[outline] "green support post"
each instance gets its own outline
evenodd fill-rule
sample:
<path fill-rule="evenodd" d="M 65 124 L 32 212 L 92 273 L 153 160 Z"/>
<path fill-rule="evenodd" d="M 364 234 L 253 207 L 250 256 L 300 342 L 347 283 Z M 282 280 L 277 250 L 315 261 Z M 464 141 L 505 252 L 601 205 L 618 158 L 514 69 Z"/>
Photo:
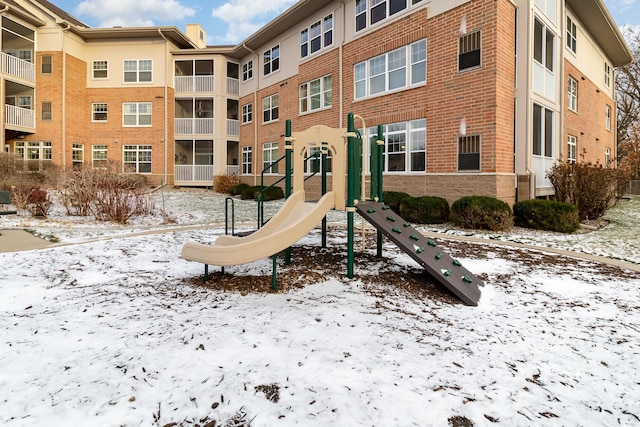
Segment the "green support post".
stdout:
<path fill-rule="evenodd" d="M 354 227 L 355 203 L 356 195 L 356 187 L 359 187 L 356 179 L 357 167 L 357 156 L 355 155 L 356 145 L 356 138 L 349 136 L 347 143 L 347 204 L 346 202 L 348 236 L 347 237 L 348 252 L 347 257 L 347 278 L 354 278 L 354 261 L 355 257 L 354 248 L 354 237 L 355 232 Z M 355 132 L 354 121 L 354 113 L 349 113 L 347 119 L 348 124 L 347 131 L 350 135 Z"/>
<path fill-rule="evenodd" d="M 376 193 L 373 193 L 373 184 L 372 185 L 372 199 L 377 198 L 379 202 L 383 202 L 383 189 L 384 147 L 384 130 L 382 125 L 378 125 L 377 130 L 377 135 L 376 139 L 372 144 L 372 162 L 373 166 L 371 173 L 373 183 L 375 176 L 376 188 L 375 187 Z M 382 253 L 383 236 L 382 232 L 378 230 L 377 233 L 377 250 L 376 256 L 381 259 Z"/>
<path fill-rule="evenodd" d="M 276 291 L 277 289 L 277 254 L 272 256 L 272 290 Z"/>
<path fill-rule="evenodd" d="M 322 176 L 321 186 L 321 190 L 323 197 L 327 192 L 327 164 L 328 146 L 328 142 L 322 142 L 321 158 Z M 321 244 L 322 248 L 327 248 L 327 219 L 326 214 L 322 220 L 322 239 Z"/>
<path fill-rule="evenodd" d="M 292 123 L 290 119 L 287 119 L 285 125 L 285 199 L 289 198 L 292 192 L 292 156 L 293 148 L 291 139 L 292 133 Z M 285 250 L 285 265 L 289 265 L 291 262 L 291 255 L 292 249 L 290 247 Z M 275 266 L 274 269 L 275 272 Z"/>

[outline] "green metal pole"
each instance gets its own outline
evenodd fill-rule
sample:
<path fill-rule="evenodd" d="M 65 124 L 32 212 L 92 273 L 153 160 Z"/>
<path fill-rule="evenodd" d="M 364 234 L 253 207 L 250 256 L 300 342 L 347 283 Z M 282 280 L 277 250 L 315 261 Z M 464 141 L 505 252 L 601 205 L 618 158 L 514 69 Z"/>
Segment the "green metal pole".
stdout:
<path fill-rule="evenodd" d="M 273 255 L 272 258 L 272 290 L 276 291 L 277 289 L 277 255 Z"/>
<path fill-rule="evenodd" d="M 323 197 L 327 192 L 327 158 L 328 142 L 322 142 L 321 161 L 322 173 L 321 190 Z M 326 214 L 322 220 L 322 239 L 321 244 L 322 248 L 327 248 L 327 219 Z"/>
<path fill-rule="evenodd" d="M 377 137 L 375 143 L 375 159 L 374 161 L 376 165 L 375 170 L 377 189 L 377 193 L 374 197 L 378 198 L 379 202 L 383 202 L 383 186 L 384 152 L 384 130 L 381 124 L 377 128 Z M 377 249 L 376 256 L 380 258 L 382 257 L 382 253 L 383 235 L 381 231 L 377 231 Z"/>
<path fill-rule="evenodd" d="M 354 155 L 355 138 L 349 136 L 347 146 L 347 201 L 346 205 L 347 215 L 347 230 L 348 234 L 347 245 L 347 278 L 354 278 L 354 217 L 355 211 L 354 188 L 356 184 L 355 175 L 356 168 L 354 163 L 356 159 Z M 354 132 L 354 114 L 349 112 L 347 120 L 348 124 L 347 133 Z"/>
<path fill-rule="evenodd" d="M 291 141 L 292 131 L 292 123 L 290 119 L 287 119 L 285 125 L 285 173 L 285 199 L 287 199 L 291 196 L 292 190 L 292 162 L 293 142 Z M 289 246 L 285 251 L 285 265 L 289 265 L 291 262 L 291 254 L 292 250 Z"/>

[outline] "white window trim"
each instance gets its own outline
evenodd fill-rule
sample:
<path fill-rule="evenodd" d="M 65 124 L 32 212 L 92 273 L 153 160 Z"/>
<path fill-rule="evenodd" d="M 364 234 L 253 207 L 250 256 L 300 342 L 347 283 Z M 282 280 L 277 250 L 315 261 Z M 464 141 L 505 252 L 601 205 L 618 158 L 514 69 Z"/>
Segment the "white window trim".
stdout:
<path fill-rule="evenodd" d="M 274 94 L 263 97 L 262 102 L 262 120 L 263 124 L 273 123 L 279 121 L 279 93 Z M 266 110 L 265 107 L 265 103 L 264 103 L 267 98 L 269 102 L 270 120 L 266 121 L 264 119 L 264 114 Z M 276 107 L 278 110 L 278 117 L 274 119 L 273 116 L 273 112 Z M 278 100 L 277 101 L 277 105 L 274 109 L 274 99 Z"/>
<path fill-rule="evenodd" d="M 276 45 L 269 49 L 263 52 L 263 74 L 265 77 L 273 74 L 279 71 L 281 67 L 280 64 L 281 56 L 280 48 L 280 44 L 276 44 Z M 278 64 L 276 69 L 273 68 L 274 56 L 273 57 L 274 51 L 278 51 L 277 61 L 278 59 Z M 269 58 L 270 58 L 268 62 L 269 66 L 269 71 L 265 73 L 266 64 L 267 66 L 267 61 L 265 61 L 265 56 L 268 51 L 269 53 Z"/>
<path fill-rule="evenodd" d="M 251 175 L 253 172 L 253 153 L 252 146 L 243 146 L 241 152 L 242 163 L 241 166 L 241 171 L 243 175 Z"/>
<path fill-rule="evenodd" d="M 243 105 L 242 106 L 242 125 L 252 123 L 253 113 L 252 103 L 248 103 Z M 249 116 L 249 118 L 247 121 L 247 116 Z"/>
<path fill-rule="evenodd" d="M 302 115 L 332 108 L 332 76 L 329 74 L 301 84 L 299 88 L 299 113 Z M 312 83 L 319 82 L 320 88 L 320 93 L 312 95 L 310 89 Z M 320 97 L 320 106 L 314 109 L 312 106 L 311 98 L 316 95 Z M 307 109 L 303 111 L 303 100 L 306 101 Z M 302 96 L 303 87 L 306 87 L 306 96 Z M 328 89 L 325 85 L 327 78 L 330 80 Z M 327 94 L 330 96 L 330 101 L 326 104 Z"/>
<path fill-rule="evenodd" d="M 92 68 L 91 72 L 92 80 L 107 80 L 109 77 L 109 61 L 107 60 L 93 60 L 92 63 Z M 106 71 L 106 76 L 104 77 L 96 77 L 95 74 L 96 71 L 102 71 L 104 69 L 100 69 L 96 70 L 95 66 L 96 64 L 97 63 L 105 63 L 106 67 L 104 71 Z"/>
<path fill-rule="evenodd" d="M 300 52 L 300 56 L 303 60 L 321 53 L 334 45 L 334 21 L 333 13 L 331 13 L 322 18 L 315 21 L 309 26 L 300 31 L 300 43 L 301 47 Z M 320 39 L 320 45 L 319 49 L 313 52 L 311 50 L 311 43 L 316 37 L 312 38 L 311 31 L 315 25 L 319 25 L 319 33 L 317 37 Z M 331 43 L 326 44 L 326 37 L 329 32 L 331 32 Z M 330 18 L 331 26 L 328 30 L 326 27 L 326 23 Z M 302 53 L 302 48 L 307 47 L 305 56 Z M 306 39 L 303 41 L 303 34 L 306 34 Z"/>
<path fill-rule="evenodd" d="M 123 158 L 122 156 L 123 173 L 152 174 L 152 153 L 153 155 L 152 145 L 144 144 L 137 145 L 133 144 L 123 145 Z M 125 152 L 136 152 L 136 157 L 135 161 L 126 161 Z M 140 172 L 140 164 L 149 164 L 149 172 Z M 141 153 L 149 153 L 149 161 L 141 161 L 140 156 Z M 131 164 L 135 164 L 135 171 L 129 173 L 126 169 L 126 166 Z"/>
<path fill-rule="evenodd" d="M 605 61 L 604 66 L 604 85 L 608 88 L 612 87 L 611 86 L 611 82 L 612 78 L 611 66 L 607 63 Z"/>
<path fill-rule="evenodd" d="M 612 110 L 611 106 L 607 105 L 606 104 L 605 111 L 605 128 L 606 130 L 611 131 L 612 119 Z"/>
<path fill-rule="evenodd" d="M 123 73 L 122 77 L 123 79 L 123 84 L 149 84 L 153 83 L 153 59 L 124 59 L 123 62 Z M 143 62 L 149 61 L 151 65 L 151 70 L 140 70 L 140 63 Z M 125 77 L 127 73 L 133 73 L 134 71 L 136 74 L 136 81 L 126 81 Z M 150 73 L 150 80 L 140 81 L 140 72 Z M 126 70 L 126 63 L 135 61 L 136 65 L 136 70 Z"/>
<path fill-rule="evenodd" d="M 279 149 L 278 142 L 267 142 L 262 145 L 262 164 L 261 171 L 265 171 L 267 163 L 271 164 L 277 160 L 279 156 Z M 265 175 L 277 175 L 279 172 L 274 172 L 270 170 L 269 172 L 265 172 Z M 270 153 L 269 158 L 270 156 L 269 162 L 265 161 L 265 155 L 266 151 Z M 276 164 L 276 169 L 279 166 Z"/>
<path fill-rule="evenodd" d="M 569 75 L 568 82 L 568 110 L 578 113 L 578 81 Z"/>
<path fill-rule="evenodd" d="M 152 127 L 153 123 L 153 119 L 152 102 L 124 102 L 122 105 L 122 127 Z M 136 124 L 125 124 L 125 116 L 134 116 L 134 114 L 126 114 L 125 109 L 125 105 L 136 105 L 135 118 L 136 116 Z M 140 105 L 147 105 L 151 107 L 150 110 L 151 112 L 148 114 L 140 114 Z M 151 121 L 150 124 L 146 124 L 140 125 L 140 116 L 150 116 Z"/>
<path fill-rule="evenodd" d="M 249 81 L 253 79 L 254 70 L 253 69 L 253 60 L 250 60 L 242 64 L 242 81 L 245 82 Z"/>
<path fill-rule="evenodd" d="M 96 169 L 96 161 L 105 162 L 105 164 L 108 160 L 108 146 L 105 144 L 95 144 L 97 145 L 92 145 L 92 167 Z M 96 155 L 98 153 L 104 153 L 104 158 L 97 158 Z"/>
<path fill-rule="evenodd" d="M 364 0 L 364 9 L 359 12 L 356 7 L 356 2 L 354 2 L 354 19 L 364 14 L 365 24 L 362 28 L 357 29 L 356 21 L 354 21 L 353 26 L 355 33 L 360 33 L 369 29 L 384 25 L 391 20 L 403 15 L 410 9 L 420 6 L 419 3 L 423 0 L 407 0 L 405 8 L 399 10 L 390 16 L 390 5 L 389 0 L 375 0 L 378 2 L 374 5 L 372 5 L 372 0 Z M 371 24 L 371 9 L 379 4 L 385 2 L 385 17 L 375 23 Z"/>
<path fill-rule="evenodd" d="M 566 46 L 569 51 L 576 56 L 577 52 L 577 26 L 575 22 L 571 17 L 567 15 L 566 20 L 567 20 L 566 33 Z"/>
<path fill-rule="evenodd" d="M 97 123 L 106 123 L 108 120 L 108 104 L 105 102 L 100 102 L 96 103 L 92 103 L 92 110 L 91 114 L 92 122 Z M 99 120 L 95 119 L 95 114 L 97 113 L 104 113 L 105 115 L 105 119 L 103 120 Z M 96 111 L 96 107 L 100 105 L 104 105 L 105 107 L 105 111 Z"/>
<path fill-rule="evenodd" d="M 573 135 L 568 135 L 567 146 L 567 160 L 571 163 L 576 163 L 577 159 L 577 137 Z"/>
<path fill-rule="evenodd" d="M 77 143 L 73 143 L 72 146 L 72 163 L 84 163 L 84 144 Z M 80 158 L 79 160 L 74 158 L 76 154 L 76 153 L 80 153 Z"/>
<path fill-rule="evenodd" d="M 418 174 L 424 174 L 426 169 L 427 161 L 427 149 L 426 144 L 427 132 L 427 123 L 426 119 L 419 119 L 410 121 L 387 124 L 383 126 L 383 139 L 385 142 L 385 148 L 383 158 L 383 172 L 389 174 L 401 174 L 405 175 Z M 398 154 L 403 152 L 405 157 L 404 161 L 405 171 L 398 170 L 392 171 L 388 171 L 389 163 L 389 154 Z M 404 150 L 399 152 L 392 152 L 388 149 L 389 135 L 404 135 Z M 424 153 L 424 161 L 425 169 L 417 170 L 412 170 L 412 153 Z M 425 137 L 424 144 L 424 149 L 414 149 L 412 144 L 413 140 L 412 135 L 423 132 Z M 377 133 L 377 127 L 372 127 L 368 129 L 368 134 L 372 138 L 378 138 Z M 389 133 L 389 128 L 398 125 L 404 125 L 404 129 L 395 131 Z"/>

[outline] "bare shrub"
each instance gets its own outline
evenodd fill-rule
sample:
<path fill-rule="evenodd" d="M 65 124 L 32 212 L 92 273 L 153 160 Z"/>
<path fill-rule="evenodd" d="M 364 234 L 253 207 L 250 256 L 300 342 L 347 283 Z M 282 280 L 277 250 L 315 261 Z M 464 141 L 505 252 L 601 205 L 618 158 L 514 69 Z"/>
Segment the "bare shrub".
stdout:
<path fill-rule="evenodd" d="M 46 217 L 48 214 L 52 205 L 52 202 L 47 191 L 41 187 L 27 186 L 13 186 L 12 201 L 15 206 L 20 210 L 29 212 L 32 216 L 39 216 Z"/>
<path fill-rule="evenodd" d="M 585 162 L 576 163 L 564 162 L 557 162 L 548 174 L 555 191 L 555 196 L 558 201 L 571 203 L 578 206 L 580 219 L 585 220 L 596 219 L 602 216 L 608 208 L 615 204 L 623 194 L 629 180 L 628 171 L 621 169 L 608 169 L 597 163 Z"/>
<path fill-rule="evenodd" d="M 221 193 L 228 193 L 230 194 L 233 187 L 239 184 L 239 176 L 236 174 L 228 174 L 226 175 L 216 175 L 214 178 L 214 191 Z"/>
<path fill-rule="evenodd" d="M 110 221 L 124 224 L 133 217 L 149 214 L 153 211 L 153 206 L 148 194 L 133 181 L 125 175 L 109 174 L 105 174 L 98 177 L 96 197 L 93 206 L 93 212 L 96 219 L 104 221 Z"/>

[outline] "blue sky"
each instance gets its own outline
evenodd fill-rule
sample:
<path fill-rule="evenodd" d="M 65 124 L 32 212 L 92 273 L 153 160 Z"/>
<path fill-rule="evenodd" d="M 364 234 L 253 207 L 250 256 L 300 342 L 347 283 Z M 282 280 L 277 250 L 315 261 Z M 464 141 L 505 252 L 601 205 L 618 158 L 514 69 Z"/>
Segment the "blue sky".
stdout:
<path fill-rule="evenodd" d="M 75 16 L 92 27 L 171 25 L 184 31 L 186 23 L 200 23 L 208 34 L 208 44 L 236 44 L 296 2 L 296 0 L 123 0 L 115 1 L 93 0 L 50 0 L 54 4 Z M 630 25 L 640 30 L 640 0 L 603 0 L 618 26 Z"/>

